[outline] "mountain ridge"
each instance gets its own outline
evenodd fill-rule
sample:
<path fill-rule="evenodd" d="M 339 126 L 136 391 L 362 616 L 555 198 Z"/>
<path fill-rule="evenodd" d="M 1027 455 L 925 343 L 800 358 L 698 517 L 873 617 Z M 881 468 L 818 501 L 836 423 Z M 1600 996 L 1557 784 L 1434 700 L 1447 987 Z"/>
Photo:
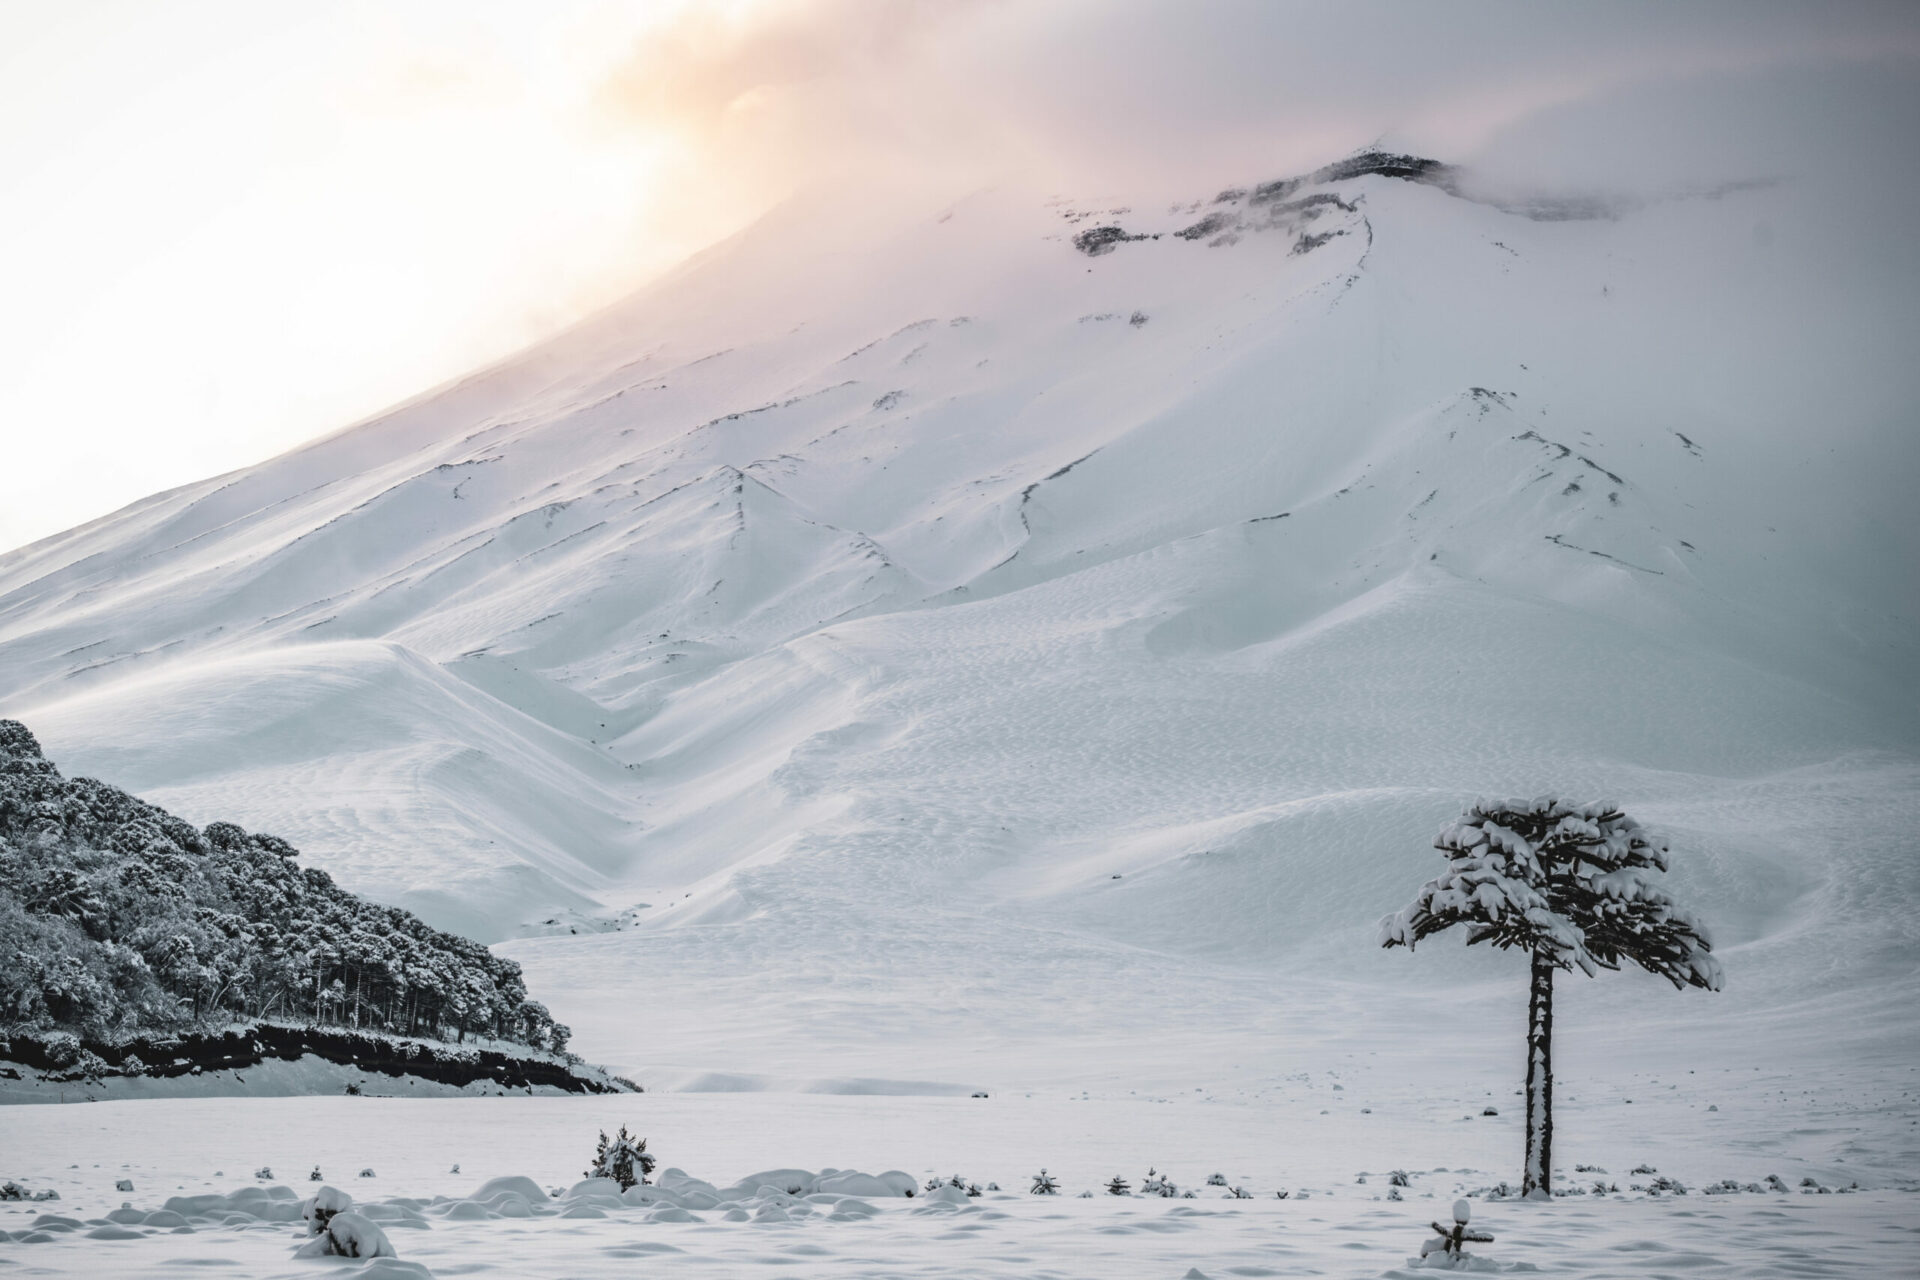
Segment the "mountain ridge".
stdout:
<path fill-rule="evenodd" d="M 1088 952 L 1150 934 L 1199 965 L 1331 964 L 1347 915 L 1370 919 L 1391 904 L 1327 902 L 1318 921 L 1285 906 L 1282 885 L 1327 874 L 1336 847 L 1384 897 L 1401 847 L 1415 852 L 1463 792 L 1623 786 L 1718 853 L 1706 887 L 1753 928 L 1751 964 L 1786 963 L 1785 921 L 1815 890 L 1770 872 L 1764 902 L 1742 896 L 1726 866 L 1774 859 L 1751 829 L 1730 844 L 1701 817 L 1731 782 L 1825 768 L 1871 795 L 1913 764 L 1916 644 L 1899 568 L 1872 554 L 1880 511 L 1848 503 L 1853 478 L 1871 469 L 1872 405 L 1831 398 L 1819 455 L 1802 419 L 1810 377 L 1772 356 L 1802 325 L 1737 229 L 1762 216 L 1788 245 L 1824 225 L 1817 195 L 1790 182 L 1607 206 L 1604 217 L 1533 217 L 1459 195 L 1460 172 L 1422 160 L 1409 175 L 1323 170 L 1259 203 L 1279 235 L 1252 230 L 1255 183 L 1229 203 L 1242 222 L 1186 237 L 1216 201 L 1175 201 L 1160 237 L 1074 247 L 1090 228 L 1155 225 L 1130 211 L 1003 190 L 891 207 L 796 205 L 549 344 L 321 442 L 0 557 L 0 711 L 33 717 L 66 754 L 170 803 L 286 830 L 349 883 L 482 938 L 543 933 L 545 920 L 634 922 L 615 932 L 516 941 L 515 955 L 585 986 L 565 1015 L 604 1059 L 625 1044 L 578 967 L 612 947 L 626 965 L 684 964 L 739 1000 L 720 950 L 775 958 L 861 928 L 918 952 L 924 928 L 998 943 L 1059 920 Z M 686 1024 L 690 1068 L 753 1071 L 775 1032 Z M 827 949 L 900 1018 L 897 968 Z M 1895 803 L 1847 839 L 1884 849 Z M 1779 822 L 1791 828 L 1811 794 L 1781 792 Z M 1215 829 L 1239 842 L 1229 856 L 1190 845 Z M 1288 946 L 1264 942 L 1262 919 L 1291 921 Z M 930 1076 L 919 1059 L 861 1075 Z M 1479 717 L 1470 746 L 1447 726 Z"/>

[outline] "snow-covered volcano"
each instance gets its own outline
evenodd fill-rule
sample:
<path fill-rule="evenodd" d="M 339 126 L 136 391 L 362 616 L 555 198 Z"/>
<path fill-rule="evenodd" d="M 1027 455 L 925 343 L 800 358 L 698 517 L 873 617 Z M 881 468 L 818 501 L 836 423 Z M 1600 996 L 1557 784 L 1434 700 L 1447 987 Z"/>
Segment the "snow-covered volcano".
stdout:
<path fill-rule="evenodd" d="M 1496 197 L 1432 161 L 1370 155 L 1300 178 L 1139 208 L 997 190 L 949 201 L 797 201 L 606 314 L 519 358 L 266 464 L 175 491 L 0 558 L 0 714 L 27 721 L 65 771 L 101 775 L 195 821 L 228 818 L 288 837 L 351 888 L 509 946 L 585 1054 L 660 1082 L 1175 1077 L 1196 1059 L 1261 1069 L 1288 1045 L 1342 1041 L 1358 1023 L 1415 1016 L 1389 988 L 1499 979 L 1507 1013 L 1518 963 L 1434 945 L 1416 960 L 1375 951 L 1371 925 L 1436 869 L 1431 834 L 1476 793 L 1604 795 L 1673 838 L 1674 892 L 1717 928 L 1728 993 L 1652 999 L 1652 979 L 1619 978 L 1569 993 L 1565 1032 L 1666 1044 L 1706 1027 L 1888 1049 L 1912 1043 L 1920 772 L 1912 512 L 1893 502 L 1919 386 L 1887 312 L 1908 294 L 1859 276 L 1839 196 L 1784 179 L 1646 199 Z"/>

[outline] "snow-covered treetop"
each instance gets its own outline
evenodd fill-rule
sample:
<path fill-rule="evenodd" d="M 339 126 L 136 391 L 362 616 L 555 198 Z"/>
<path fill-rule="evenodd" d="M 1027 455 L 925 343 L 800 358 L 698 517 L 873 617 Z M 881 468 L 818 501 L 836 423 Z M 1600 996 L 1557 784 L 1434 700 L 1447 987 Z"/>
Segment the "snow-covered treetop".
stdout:
<path fill-rule="evenodd" d="M 1477 801 L 1438 835 L 1434 845 L 1450 859 L 1446 871 L 1423 886 L 1411 905 L 1380 920 L 1380 945 L 1413 947 L 1418 940 L 1461 923 L 1468 926 L 1467 942 L 1542 951 L 1561 968 L 1579 967 L 1590 976 L 1629 960 L 1682 986 L 1720 990 L 1724 978 L 1703 923 L 1678 908 L 1651 876 L 1668 868 L 1668 848 L 1610 803 L 1576 804 L 1548 796 L 1529 800 Z"/>

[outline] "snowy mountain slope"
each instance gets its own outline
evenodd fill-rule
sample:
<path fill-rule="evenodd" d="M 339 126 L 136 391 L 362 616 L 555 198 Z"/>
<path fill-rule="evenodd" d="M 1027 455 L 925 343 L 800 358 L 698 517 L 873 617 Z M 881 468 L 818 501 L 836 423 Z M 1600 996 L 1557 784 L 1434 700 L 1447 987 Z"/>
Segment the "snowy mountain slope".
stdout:
<path fill-rule="evenodd" d="M 190 817 L 216 811 L 288 836 L 353 887 L 491 939 L 574 928 L 609 910 L 634 928 L 512 944 L 588 1054 L 672 1079 L 950 1078 L 953 1063 L 1021 1053 L 1061 1077 L 1104 1069 L 1118 1045 L 1266 1051 L 1397 1005 L 1378 985 L 1505 974 L 1502 957 L 1375 955 L 1369 926 L 1431 872 L 1430 834 L 1473 793 L 1555 788 L 1610 795 L 1675 834 L 1678 879 L 1729 944 L 1725 1026 L 1874 983 L 1880 1008 L 1916 994 L 1902 911 L 1920 892 L 1905 835 L 1917 816 L 1913 517 L 1882 500 L 1903 460 L 1884 447 L 1920 389 L 1857 291 L 1858 247 L 1835 238 L 1828 194 L 1787 181 L 1637 203 L 1487 202 L 1371 162 L 1263 197 L 1259 186 L 1154 212 L 992 191 L 957 201 L 799 202 L 587 325 L 519 359 L 259 467 L 177 491 L 0 558 L 0 712 L 29 722 L 65 769 L 107 775 Z M 1304 969 L 1352 977 L 1274 1009 L 1271 976 Z M 1596 1018 L 1649 990 L 1625 978 L 1594 992 Z M 1677 998 L 1653 1017 L 1693 1020 L 1705 1006 Z"/>

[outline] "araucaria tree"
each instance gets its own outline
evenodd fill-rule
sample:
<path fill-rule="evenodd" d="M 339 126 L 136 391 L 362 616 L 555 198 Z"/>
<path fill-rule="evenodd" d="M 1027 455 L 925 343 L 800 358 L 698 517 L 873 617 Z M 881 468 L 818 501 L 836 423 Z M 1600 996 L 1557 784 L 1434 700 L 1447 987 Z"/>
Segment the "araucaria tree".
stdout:
<path fill-rule="evenodd" d="M 1383 947 L 1406 946 L 1456 925 L 1467 925 L 1466 943 L 1525 948 L 1531 959 L 1526 1096 L 1526 1147 L 1521 1194 L 1545 1196 L 1551 1194 L 1551 1047 L 1553 978 L 1555 970 L 1577 967 L 1589 976 L 1629 961 L 1670 980 L 1678 990 L 1690 986 L 1719 991 L 1724 979 L 1703 924 L 1674 904 L 1651 876 L 1668 868 L 1667 847 L 1610 804 L 1575 804 L 1549 797 L 1532 800 L 1478 801 L 1437 836 L 1435 846 L 1449 859 L 1446 871 L 1426 884 L 1408 907 L 1381 920 L 1379 938 Z"/>

